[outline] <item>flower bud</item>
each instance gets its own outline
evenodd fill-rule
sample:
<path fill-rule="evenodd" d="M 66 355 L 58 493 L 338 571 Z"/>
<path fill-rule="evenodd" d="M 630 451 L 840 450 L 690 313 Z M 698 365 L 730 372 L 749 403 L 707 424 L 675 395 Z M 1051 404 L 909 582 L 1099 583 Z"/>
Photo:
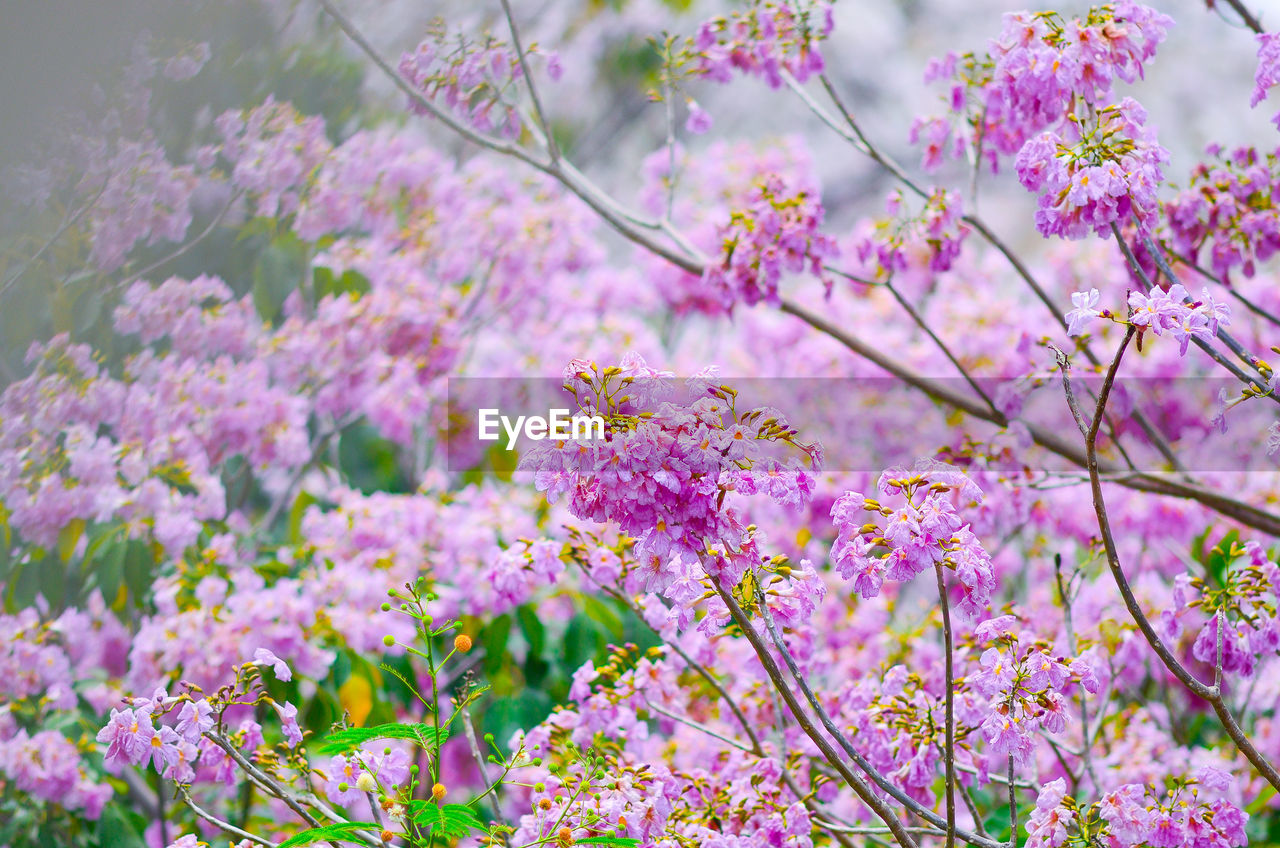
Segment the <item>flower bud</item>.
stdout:
<path fill-rule="evenodd" d="M 447 792 L 446 787 L 440 783 L 435 783 L 431 788 L 431 794 L 433 798 L 438 801 L 444 798 Z"/>
<path fill-rule="evenodd" d="M 473 643 L 471 637 L 465 634 L 460 634 L 454 638 L 454 649 L 460 653 L 465 653 L 471 650 Z"/>
<path fill-rule="evenodd" d="M 356 781 L 356 788 L 362 792 L 371 792 L 377 788 L 376 781 L 371 773 L 365 772 L 360 774 Z"/>
<path fill-rule="evenodd" d="M 395 645 L 395 638 L 392 634 L 388 634 L 383 637 L 383 644 L 387 647 L 391 647 Z"/>

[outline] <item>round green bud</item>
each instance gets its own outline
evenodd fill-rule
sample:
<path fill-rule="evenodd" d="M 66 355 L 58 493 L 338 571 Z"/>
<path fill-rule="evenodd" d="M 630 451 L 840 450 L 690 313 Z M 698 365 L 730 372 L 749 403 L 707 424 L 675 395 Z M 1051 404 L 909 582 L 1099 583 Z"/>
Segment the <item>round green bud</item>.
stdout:
<path fill-rule="evenodd" d="M 394 646 L 396 641 L 394 635 L 388 634 L 383 637 L 383 644 L 388 647 Z"/>

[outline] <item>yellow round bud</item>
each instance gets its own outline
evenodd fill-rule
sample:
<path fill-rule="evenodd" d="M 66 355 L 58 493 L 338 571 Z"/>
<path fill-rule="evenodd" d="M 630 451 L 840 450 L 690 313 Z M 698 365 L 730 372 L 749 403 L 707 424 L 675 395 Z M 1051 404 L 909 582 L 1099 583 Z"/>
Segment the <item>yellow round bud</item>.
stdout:
<path fill-rule="evenodd" d="M 440 783 L 435 783 L 431 789 L 432 798 L 438 801 L 444 798 L 447 792 L 446 787 Z"/>
<path fill-rule="evenodd" d="M 356 788 L 362 792 L 372 792 L 378 787 L 375 779 L 372 774 L 365 772 L 360 774 L 356 781 Z"/>
<path fill-rule="evenodd" d="M 470 636 L 464 634 L 460 634 L 454 638 L 454 649 L 460 653 L 465 653 L 471 650 L 473 646 L 473 642 Z"/>

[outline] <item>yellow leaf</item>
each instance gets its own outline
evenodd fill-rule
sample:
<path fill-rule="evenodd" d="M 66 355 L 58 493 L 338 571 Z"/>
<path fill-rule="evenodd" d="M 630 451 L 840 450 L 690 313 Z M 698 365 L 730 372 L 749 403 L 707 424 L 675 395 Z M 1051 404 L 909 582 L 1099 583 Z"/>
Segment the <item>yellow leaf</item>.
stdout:
<path fill-rule="evenodd" d="M 373 706 L 373 692 L 372 685 L 365 677 L 358 675 L 352 675 L 338 690 L 340 703 L 344 710 L 350 715 L 352 723 L 356 726 L 363 726 Z"/>

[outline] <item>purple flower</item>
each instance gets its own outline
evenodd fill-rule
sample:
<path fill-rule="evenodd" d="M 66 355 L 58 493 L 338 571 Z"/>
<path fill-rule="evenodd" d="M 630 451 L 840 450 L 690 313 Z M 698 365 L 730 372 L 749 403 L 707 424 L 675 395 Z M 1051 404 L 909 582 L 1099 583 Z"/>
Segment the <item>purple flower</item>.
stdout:
<path fill-rule="evenodd" d="M 174 728 L 182 738 L 189 742 L 198 742 L 200 737 L 214 726 L 213 708 L 205 698 L 197 701 L 187 701 L 181 708 Z"/>
<path fill-rule="evenodd" d="M 259 648 L 255 650 L 253 657 L 253 662 L 258 664 L 269 665 L 272 667 L 276 677 L 282 681 L 289 681 L 292 677 L 292 673 L 288 665 L 281 659 L 268 649 L 263 648 Z"/>
<path fill-rule="evenodd" d="M 702 109 L 696 101 L 689 99 L 687 103 L 689 113 L 686 122 L 685 127 L 688 132 L 699 135 L 704 134 L 710 130 L 713 122 L 709 113 Z"/>
<path fill-rule="evenodd" d="M 152 751 L 151 743 L 156 732 L 149 715 L 136 713 L 133 709 L 118 710 L 113 708 L 108 724 L 100 730 L 96 737 L 97 741 L 108 744 L 108 749 L 105 755 L 106 761 L 136 765 L 145 761 Z"/>

